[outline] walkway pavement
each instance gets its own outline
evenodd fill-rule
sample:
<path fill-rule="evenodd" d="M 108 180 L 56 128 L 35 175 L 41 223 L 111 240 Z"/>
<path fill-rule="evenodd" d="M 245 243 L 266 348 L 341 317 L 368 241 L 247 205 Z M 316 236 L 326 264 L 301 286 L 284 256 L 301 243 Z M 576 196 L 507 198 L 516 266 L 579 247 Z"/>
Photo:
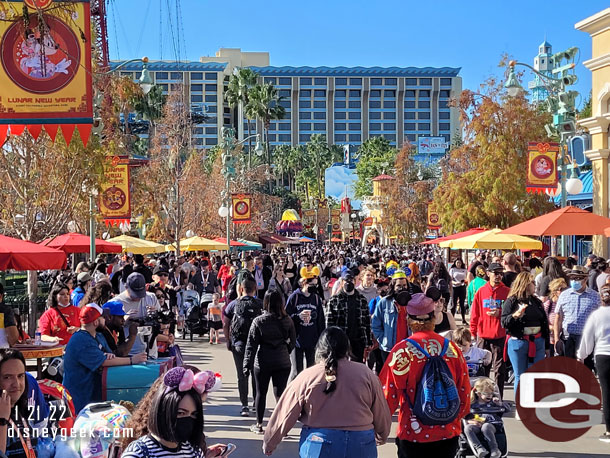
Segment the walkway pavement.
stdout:
<path fill-rule="evenodd" d="M 230 458 L 247 458 L 262 456 L 262 437 L 250 432 L 249 428 L 255 421 L 252 412 L 250 418 L 239 417 L 240 406 L 237 389 L 235 369 L 232 356 L 227 350 L 224 343 L 210 346 L 206 339 L 196 337 L 194 343 L 177 339 L 186 362 L 202 369 L 209 369 L 223 374 L 223 389 L 212 394 L 205 405 L 205 431 L 209 444 L 233 442 L 238 447 Z M 509 447 L 509 456 L 516 458 L 565 458 L 610 457 L 610 445 L 602 443 L 597 439 L 603 432 L 602 424 L 593 428 L 584 436 L 574 441 L 565 443 L 552 443 L 541 440 L 529 433 L 521 423 L 512 418 L 512 413 L 505 421 Z M 279 458 L 298 458 L 298 443 L 300 428 L 298 422 L 289 437 L 285 438 L 272 456 Z M 380 458 L 396 458 L 396 448 L 393 443 L 395 431 L 395 425 L 388 444 L 378 448 Z M 269 410 L 274 407 L 275 401 L 270 389 L 267 405 Z M 510 386 L 506 391 L 506 400 L 513 400 Z M 265 418 L 269 418 L 270 411 Z"/>

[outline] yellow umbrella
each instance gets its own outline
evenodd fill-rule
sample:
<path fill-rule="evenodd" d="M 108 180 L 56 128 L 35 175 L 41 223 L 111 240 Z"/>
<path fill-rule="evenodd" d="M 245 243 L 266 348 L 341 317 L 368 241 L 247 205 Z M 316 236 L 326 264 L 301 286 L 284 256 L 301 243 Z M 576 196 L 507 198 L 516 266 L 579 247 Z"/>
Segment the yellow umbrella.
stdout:
<path fill-rule="evenodd" d="M 183 251 L 200 251 L 223 250 L 228 250 L 229 248 L 227 244 L 218 242 L 203 237 L 196 236 L 180 240 L 180 249 Z"/>
<path fill-rule="evenodd" d="M 462 249 L 503 249 L 507 250 L 522 249 L 528 249 L 537 250 L 542 249 L 542 242 L 528 237 L 518 235 L 506 234 L 500 234 L 502 230 L 497 228 L 457 239 L 442 242 L 438 245 L 443 248 Z"/>
<path fill-rule="evenodd" d="M 143 254 L 158 253 L 166 251 L 164 245 L 130 236 L 126 235 L 120 235 L 122 236 L 115 237 L 108 240 L 110 242 L 116 243 L 121 245 L 123 249 L 123 252 L 130 252 L 136 254 Z"/>

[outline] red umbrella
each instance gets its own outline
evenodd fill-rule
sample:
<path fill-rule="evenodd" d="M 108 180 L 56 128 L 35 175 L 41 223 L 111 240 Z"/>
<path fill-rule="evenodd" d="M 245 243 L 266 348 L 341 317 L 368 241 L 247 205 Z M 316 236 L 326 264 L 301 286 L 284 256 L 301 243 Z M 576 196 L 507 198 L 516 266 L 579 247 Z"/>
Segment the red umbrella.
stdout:
<path fill-rule="evenodd" d="M 7 270 L 12 269 L 21 271 L 32 270 L 60 269 L 65 268 L 67 262 L 66 258 L 66 254 L 62 251 L 46 247 L 36 243 L 31 242 L 0 235 L 0 270 Z"/>
<path fill-rule="evenodd" d="M 247 246 L 246 244 L 233 240 L 231 240 L 230 245 L 231 246 L 236 247 L 240 247 Z M 216 242 L 223 243 L 221 244 L 226 244 L 226 238 L 220 237 L 218 237 L 213 239 Z"/>
<path fill-rule="evenodd" d="M 486 230 L 485 228 L 473 228 L 466 231 L 430 240 L 420 243 L 421 244 L 438 244 L 444 241 L 447 241 L 457 239 L 482 232 Z"/>
<path fill-rule="evenodd" d="M 568 206 L 508 228 L 499 233 L 536 236 L 585 235 L 604 235 L 606 229 L 610 227 L 610 219 L 573 206 Z"/>
<path fill-rule="evenodd" d="M 89 236 L 77 233 L 66 233 L 47 241 L 43 242 L 46 246 L 59 249 L 67 253 L 88 253 L 90 248 L 90 238 Z M 122 253 L 122 246 L 119 244 L 109 242 L 99 239 L 95 239 L 96 253 Z"/>

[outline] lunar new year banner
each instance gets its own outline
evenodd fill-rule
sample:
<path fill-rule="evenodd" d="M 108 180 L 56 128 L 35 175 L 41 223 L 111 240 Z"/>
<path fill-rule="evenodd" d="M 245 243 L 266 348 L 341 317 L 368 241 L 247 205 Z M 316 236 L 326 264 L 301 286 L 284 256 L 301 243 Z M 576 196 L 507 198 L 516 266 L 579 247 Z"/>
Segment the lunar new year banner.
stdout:
<path fill-rule="evenodd" d="M 232 207 L 233 209 L 232 220 L 234 224 L 250 224 L 252 219 L 251 208 L 252 198 L 251 194 L 232 194 Z"/>
<path fill-rule="evenodd" d="M 129 224 L 131 219 L 130 196 L 130 187 L 129 158 L 125 156 L 122 157 L 114 156 L 109 159 L 105 169 L 105 179 L 103 183 L 99 200 L 99 209 L 104 218 L 106 225 L 114 225 L 118 226 L 122 223 Z"/>
<path fill-rule="evenodd" d="M 85 144 L 88 139 L 93 121 L 90 5 L 88 0 L 59 1 L 43 0 L 4 1 L 0 2 L 0 96 L 0 135 L 5 137 L 8 124 L 12 135 L 21 135 L 25 126 L 36 139 L 44 127 L 53 140 L 60 125 L 64 136 L 69 143 L 76 125 Z"/>
<path fill-rule="evenodd" d="M 433 202 L 429 202 L 427 212 L 428 220 L 427 224 L 429 229 L 437 229 L 441 227 L 440 221 L 440 217 L 434 206 Z"/>
<path fill-rule="evenodd" d="M 557 157 L 560 145 L 556 143 L 529 142 L 528 145 L 528 165 L 526 181 L 526 188 L 528 192 L 535 193 L 541 193 L 548 189 L 552 189 L 557 187 L 558 178 L 557 167 Z"/>

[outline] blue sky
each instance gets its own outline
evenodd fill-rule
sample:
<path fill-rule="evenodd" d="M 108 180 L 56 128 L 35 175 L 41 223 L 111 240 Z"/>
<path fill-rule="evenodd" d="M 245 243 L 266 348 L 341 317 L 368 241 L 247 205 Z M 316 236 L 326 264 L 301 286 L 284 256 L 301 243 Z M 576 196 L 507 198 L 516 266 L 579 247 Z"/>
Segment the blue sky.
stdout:
<path fill-rule="evenodd" d="M 107 0 L 110 59 L 122 59 L 146 56 L 152 59 L 169 59 L 196 60 L 203 55 L 214 55 L 219 47 L 238 47 L 245 51 L 269 51 L 272 65 L 347 66 L 443 66 L 462 67 L 463 88 L 476 89 L 488 76 L 502 74 L 497 64 L 505 51 L 518 60 L 532 64 L 538 46 L 546 36 L 556 52 L 575 45 L 581 49 L 580 63 L 577 68 L 578 82 L 575 88 L 587 96 L 591 86 L 590 73 L 581 63 L 591 57 L 591 41 L 587 34 L 574 29 L 575 23 L 607 7 L 608 0 L 567 1 L 531 0 L 390 0 L 382 1 L 360 0 L 268 0 L 261 2 L 226 0 L 219 1 L 197 0 Z M 181 8 L 181 21 L 177 21 L 176 4 Z M 162 40 L 158 31 L 163 28 Z M 532 74 L 525 74 L 526 82 Z"/>

